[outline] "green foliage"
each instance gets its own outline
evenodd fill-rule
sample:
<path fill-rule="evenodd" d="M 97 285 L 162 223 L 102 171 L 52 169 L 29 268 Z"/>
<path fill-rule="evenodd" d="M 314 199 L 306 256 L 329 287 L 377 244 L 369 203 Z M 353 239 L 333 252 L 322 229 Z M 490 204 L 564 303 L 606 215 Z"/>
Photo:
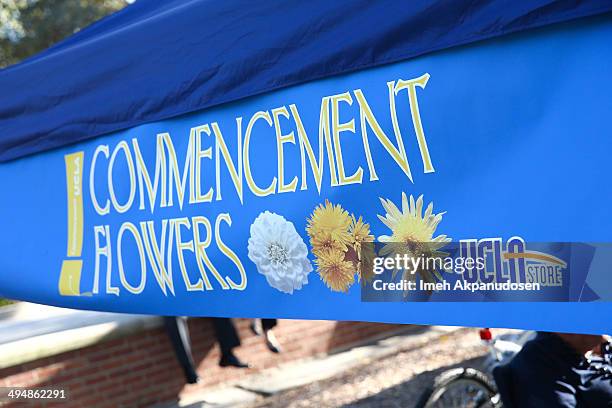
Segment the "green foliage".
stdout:
<path fill-rule="evenodd" d="M 45 49 L 93 22 L 125 6 L 126 0 L 0 0 L 0 67 L 13 64 Z"/>
<path fill-rule="evenodd" d="M 9 300 L 0 298 L 0 307 L 9 305 L 15 302 Z"/>

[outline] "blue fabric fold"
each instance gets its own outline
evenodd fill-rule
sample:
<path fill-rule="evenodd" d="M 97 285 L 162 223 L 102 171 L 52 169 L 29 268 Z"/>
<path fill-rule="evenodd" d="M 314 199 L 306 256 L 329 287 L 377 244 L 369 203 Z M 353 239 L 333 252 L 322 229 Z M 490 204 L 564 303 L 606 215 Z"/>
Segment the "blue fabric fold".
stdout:
<path fill-rule="evenodd" d="M 19 64 L 0 71 L 0 161 L 6 161 L 149 122 L 161 120 L 295 84 L 410 58 L 430 52 L 528 29 L 612 11 L 612 2 L 599 0 L 571 1 L 534 0 L 517 2 L 498 0 L 481 1 L 371 0 L 270 0 L 263 2 L 239 0 L 220 1 L 204 0 L 139 0 L 132 5 L 98 22 L 45 51 Z"/>

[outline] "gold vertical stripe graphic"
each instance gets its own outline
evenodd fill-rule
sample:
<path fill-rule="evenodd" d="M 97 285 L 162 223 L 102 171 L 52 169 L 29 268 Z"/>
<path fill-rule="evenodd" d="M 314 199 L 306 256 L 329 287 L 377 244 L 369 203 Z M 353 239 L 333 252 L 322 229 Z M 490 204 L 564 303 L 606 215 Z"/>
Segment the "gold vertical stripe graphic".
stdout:
<path fill-rule="evenodd" d="M 63 260 L 59 284 L 59 291 L 62 296 L 80 296 L 80 282 L 82 266 L 82 260 Z"/>
<path fill-rule="evenodd" d="M 67 187 L 67 207 L 68 211 L 67 224 L 67 257 L 81 257 L 82 252 L 84 228 L 83 219 L 83 168 L 84 152 L 77 152 L 65 156 L 66 177 Z M 60 295 L 67 296 L 80 296 L 80 286 L 81 274 L 83 263 L 81 259 L 69 259 L 63 261 L 58 286 Z"/>
<path fill-rule="evenodd" d="M 68 218 L 68 242 L 67 255 L 70 257 L 80 257 L 82 252 L 83 236 L 83 192 L 82 188 L 83 180 L 83 164 L 84 152 L 78 152 L 64 156 L 65 160 L 67 181 L 67 196 Z"/>

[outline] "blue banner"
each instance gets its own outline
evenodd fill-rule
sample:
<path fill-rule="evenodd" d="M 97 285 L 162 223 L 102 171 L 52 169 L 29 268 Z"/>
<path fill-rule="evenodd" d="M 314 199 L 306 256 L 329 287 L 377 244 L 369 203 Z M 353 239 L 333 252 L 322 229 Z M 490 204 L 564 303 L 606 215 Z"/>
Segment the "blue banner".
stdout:
<path fill-rule="evenodd" d="M 373 243 L 399 243 L 413 249 L 422 243 L 436 243 L 432 252 L 449 250 L 456 244 L 492 252 L 499 244 L 503 263 L 526 257 L 559 267 L 570 254 L 561 247 L 529 247 L 530 242 L 611 242 L 610 113 L 612 86 L 612 20 L 608 17 L 504 38 L 288 88 L 177 118 L 148 124 L 0 165 L 0 296 L 74 308 L 167 315 L 300 318 L 502 327 L 593 333 L 610 332 L 612 285 L 609 272 L 612 261 L 589 250 L 574 252 L 584 265 L 571 272 L 564 292 L 534 299 L 492 293 L 460 302 L 362 302 L 362 288 L 373 266 L 363 248 Z M 552 274 L 514 274 L 518 283 L 561 278 Z M 463 276 L 474 283 L 487 283 L 487 274 Z"/>

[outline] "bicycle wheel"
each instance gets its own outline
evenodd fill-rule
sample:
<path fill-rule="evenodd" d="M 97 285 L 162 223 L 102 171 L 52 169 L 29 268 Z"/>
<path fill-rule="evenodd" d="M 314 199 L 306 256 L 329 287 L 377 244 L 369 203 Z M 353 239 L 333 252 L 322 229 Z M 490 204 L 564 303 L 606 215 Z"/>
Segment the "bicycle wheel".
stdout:
<path fill-rule="evenodd" d="M 457 368 L 445 372 L 436 377 L 432 385 L 425 390 L 415 408 L 499 408 L 501 406 L 495 385 L 485 374 L 477 370 L 469 368 Z"/>

